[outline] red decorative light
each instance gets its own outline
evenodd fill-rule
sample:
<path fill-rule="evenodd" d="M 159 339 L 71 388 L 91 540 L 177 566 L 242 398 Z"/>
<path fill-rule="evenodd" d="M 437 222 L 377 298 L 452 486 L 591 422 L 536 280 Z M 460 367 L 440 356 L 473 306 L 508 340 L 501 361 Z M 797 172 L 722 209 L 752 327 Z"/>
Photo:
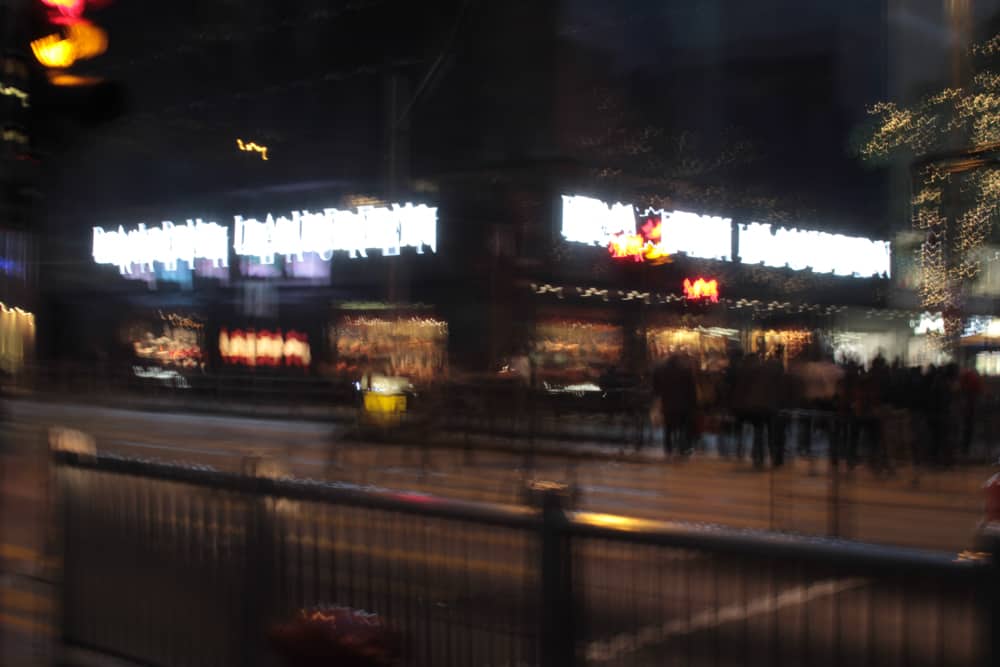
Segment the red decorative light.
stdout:
<path fill-rule="evenodd" d="M 74 23 L 80 20 L 86 6 L 86 0 L 40 0 L 43 4 L 55 10 L 56 14 L 50 17 L 51 23 L 66 25 Z"/>
<path fill-rule="evenodd" d="M 635 262 L 649 261 L 650 263 L 659 264 L 670 261 L 669 253 L 665 252 L 660 245 L 662 239 L 661 234 L 662 223 L 659 216 L 651 216 L 647 222 L 641 227 L 639 234 L 629 234 L 619 233 L 613 236 L 608 247 L 611 257 L 615 259 L 630 259 Z"/>
<path fill-rule="evenodd" d="M 220 329 L 219 343 L 220 355 L 225 363 L 254 367 L 259 366 L 279 367 L 283 364 L 290 367 L 309 368 L 311 361 L 311 353 L 307 334 L 292 330 L 283 335 L 280 329 L 273 332 L 268 330 L 255 331 L 251 329 L 246 331 L 238 329 L 231 331 Z"/>
<path fill-rule="evenodd" d="M 714 279 L 707 281 L 702 278 L 698 278 L 693 282 L 686 278 L 683 283 L 683 289 L 685 297 L 689 300 L 706 300 L 712 303 L 718 303 L 719 297 L 719 290 L 718 281 Z"/>
<path fill-rule="evenodd" d="M 645 240 L 641 235 L 635 234 L 616 234 L 611 240 L 609 244 L 609 251 L 613 259 L 631 259 L 636 262 L 640 262 L 644 261 Z"/>
<path fill-rule="evenodd" d="M 657 245 L 661 242 L 661 232 L 662 222 L 660 216 L 651 216 L 642 227 L 641 230 L 643 237 L 648 241 Z"/>

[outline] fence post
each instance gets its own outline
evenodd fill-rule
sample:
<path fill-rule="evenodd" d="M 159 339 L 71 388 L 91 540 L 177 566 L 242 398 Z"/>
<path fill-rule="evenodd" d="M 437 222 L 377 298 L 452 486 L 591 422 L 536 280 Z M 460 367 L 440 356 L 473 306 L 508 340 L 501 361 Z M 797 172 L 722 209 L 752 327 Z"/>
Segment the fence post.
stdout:
<path fill-rule="evenodd" d="M 267 652 L 266 637 L 269 622 L 273 621 L 276 615 L 275 602 L 276 577 L 281 575 L 275 571 L 275 532 L 278 528 L 275 524 L 271 497 L 263 493 L 256 493 L 249 498 L 246 519 L 246 552 L 242 586 L 244 598 L 243 637 L 238 639 L 241 656 L 241 664 L 250 666 L 264 663 L 262 656 Z M 281 466 L 263 456 L 251 455 L 244 457 L 242 464 L 243 474 L 256 478 L 263 484 Z"/>
<path fill-rule="evenodd" d="M 550 482 L 531 482 L 528 490 L 532 503 L 541 510 L 541 559 L 540 568 L 541 604 L 539 624 L 540 635 L 541 665 L 545 667 L 574 667 L 576 663 L 576 632 L 573 575 L 572 548 L 565 511 L 569 500 L 569 489 L 566 485 Z"/>
<path fill-rule="evenodd" d="M 1000 659 L 1000 524 L 986 520 L 981 526 L 977 541 L 977 550 L 988 553 L 990 558 L 990 563 L 984 574 L 985 581 L 977 589 L 980 597 L 979 604 L 983 620 L 981 631 L 982 641 L 982 665 L 996 665 Z"/>

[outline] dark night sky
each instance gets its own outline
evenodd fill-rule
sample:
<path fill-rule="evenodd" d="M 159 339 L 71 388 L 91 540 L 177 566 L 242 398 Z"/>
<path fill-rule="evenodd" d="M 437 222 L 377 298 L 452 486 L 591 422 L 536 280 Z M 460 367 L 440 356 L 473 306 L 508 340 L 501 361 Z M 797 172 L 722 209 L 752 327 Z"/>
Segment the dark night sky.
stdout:
<path fill-rule="evenodd" d="M 754 144 L 755 163 L 709 176 L 712 185 L 734 185 L 804 202 L 819 223 L 859 229 L 886 227 L 883 175 L 864 169 L 849 152 L 848 139 L 869 104 L 887 95 L 898 95 L 946 73 L 949 34 L 941 29 L 940 0 L 899 0 L 886 15 L 875 0 L 650 2 L 643 0 L 570 0 L 557 4 L 527 0 L 473 0 L 458 22 L 461 1 L 426 3 L 374 0 L 249 3 L 221 0 L 156 3 L 119 0 L 92 15 L 110 34 L 110 52 L 83 68 L 123 83 L 128 96 L 127 113 L 98 128 L 64 128 L 68 140 L 46 166 L 56 220 L 84 208 L 105 211 L 171 202 L 175 207 L 221 192 L 307 181 L 376 189 L 384 154 L 385 68 L 390 64 L 416 84 L 446 44 L 452 46 L 413 116 L 413 161 L 417 176 L 493 160 L 566 156 L 580 159 L 573 129 L 602 122 L 584 96 L 595 87 L 612 89 L 630 122 L 660 126 L 668 133 L 693 131 L 712 136 L 731 129 Z M 235 149 L 236 136 L 269 144 L 271 159 L 265 164 Z M 992 16 L 997 1 L 976 3 L 978 16 Z"/>

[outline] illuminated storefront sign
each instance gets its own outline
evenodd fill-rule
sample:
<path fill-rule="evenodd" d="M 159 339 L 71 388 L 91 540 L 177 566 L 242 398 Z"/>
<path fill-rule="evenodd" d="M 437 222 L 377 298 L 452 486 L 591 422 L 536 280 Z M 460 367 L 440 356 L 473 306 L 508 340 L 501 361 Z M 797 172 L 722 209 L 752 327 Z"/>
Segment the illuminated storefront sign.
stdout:
<path fill-rule="evenodd" d="M 702 278 L 697 278 L 694 282 L 687 278 L 683 282 L 683 290 L 685 298 L 689 300 L 696 301 L 704 300 L 713 303 L 718 303 L 719 297 L 719 290 L 718 281 L 714 279 L 707 281 Z"/>
<path fill-rule="evenodd" d="M 732 219 L 714 216 L 701 215 L 684 211 L 658 211 L 648 210 L 646 216 L 658 216 L 661 221 L 661 230 L 662 236 L 661 247 L 664 252 L 670 254 L 684 254 L 690 257 L 720 260 L 730 260 L 732 256 Z"/>
<path fill-rule="evenodd" d="M 334 209 L 325 209 L 321 212 L 291 211 L 291 217 L 268 215 L 263 221 L 235 216 L 234 247 L 237 255 L 255 257 L 265 264 L 273 263 L 276 255 L 282 255 L 289 261 L 302 261 L 306 253 L 314 253 L 324 260 L 330 260 L 336 251 L 346 251 L 351 258 L 366 257 L 369 249 L 381 249 L 384 256 L 398 256 L 402 247 L 411 247 L 421 254 L 425 246 L 435 253 L 437 247 L 436 226 L 438 209 L 424 205 L 408 204 L 404 205 L 394 204 L 389 207 L 360 206 L 356 212 Z"/>
<path fill-rule="evenodd" d="M 967 319 L 965 328 L 961 336 L 965 338 L 976 336 L 982 336 L 988 338 L 1000 338 L 1000 319 L 994 318 L 990 316 L 977 316 L 973 315 Z"/>
<path fill-rule="evenodd" d="M 250 329 L 246 330 L 236 329 L 231 332 L 225 328 L 221 328 L 219 336 L 219 347 L 220 355 L 225 363 L 253 367 L 274 367 L 283 366 L 309 368 L 311 361 L 311 351 L 307 334 L 292 330 L 283 335 L 281 330 L 271 331 Z"/>
<path fill-rule="evenodd" d="M 629 204 L 616 203 L 611 205 L 594 198 L 563 195 L 562 236 L 566 241 L 608 248 L 611 257 L 639 262 L 681 254 L 694 258 L 733 261 L 733 222 L 731 218 L 703 215 L 679 210 L 669 211 L 648 209 L 640 218 L 646 222 L 637 226 L 635 208 Z M 752 223 L 738 226 L 739 252 L 743 263 L 801 270 L 855 277 L 889 276 L 891 269 L 891 247 L 889 242 L 806 230 L 775 228 L 768 224 Z M 647 233 L 646 226 L 652 222 L 656 227 L 656 239 Z"/>
<path fill-rule="evenodd" d="M 639 227 L 636 222 L 636 211 L 632 205 L 617 203 L 610 205 L 596 199 L 580 196 L 563 196 L 562 236 L 567 241 L 608 247 L 612 257 L 619 259 L 626 258 L 638 261 L 666 258 L 674 254 L 684 254 L 691 257 L 710 259 L 729 260 L 732 255 L 732 221 L 728 218 L 701 215 L 684 211 L 668 211 L 649 209 L 643 215 L 645 222 Z M 656 233 L 651 235 L 646 227 L 652 223 Z"/>
<path fill-rule="evenodd" d="M 263 221 L 236 215 L 233 247 L 237 256 L 256 259 L 263 264 L 273 264 L 278 254 L 290 262 L 307 263 L 313 259 L 330 260 L 335 252 L 344 251 L 352 258 L 367 257 L 370 249 L 381 249 L 383 256 L 398 256 L 403 247 L 412 247 L 421 255 L 426 247 L 437 253 L 437 208 L 408 203 L 404 205 L 394 204 L 388 207 L 360 206 L 357 211 L 324 209 L 320 212 L 292 211 L 289 216 L 266 216 Z M 197 219 L 180 226 L 165 220 L 160 227 L 148 227 L 144 224 L 127 231 L 121 226 L 114 230 L 93 227 L 93 256 L 96 263 L 117 265 L 123 275 L 154 271 L 154 263 L 162 264 L 167 270 L 176 270 L 178 261 L 186 261 L 191 269 L 195 259 L 209 260 L 215 267 L 227 267 L 229 254 L 228 227 Z"/>
<path fill-rule="evenodd" d="M 815 231 L 780 228 L 772 228 L 770 224 L 751 223 L 740 226 L 739 239 L 739 250 L 742 262 L 748 264 L 761 264 L 772 267 L 786 267 L 796 270 L 810 269 L 816 273 L 831 273 L 838 276 L 869 277 L 880 275 L 890 276 L 891 258 L 890 243 L 885 241 L 875 241 L 862 237 L 852 237 Z"/>
<path fill-rule="evenodd" d="M 562 235 L 567 241 L 607 247 L 615 236 L 635 235 L 637 233 L 634 208 L 629 204 L 616 203 L 610 206 L 599 200 L 582 196 L 567 196 L 563 195 Z"/>
<path fill-rule="evenodd" d="M 160 263 L 169 271 L 177 270 L 179 261 L 185 261 L 191 269 L 197 259 L 208 260 L 218 267 L 228 267 L 229 246 L 227 228 L 213 222 L 204 222 L 199 218 L 180 225 L 166 220 L 158 227 L 148 227 L 140 222 L 137 228 L 127 231 L 120 225 L 117 230 L 107 231 L 100 227 L 93 227 L 93 258 L 96 263 L 116 265 L 123 275 L 130 275 L 135 267 L 138 272 L 154 271 L 154 263 Z"/>
<path fill-rule="evenodd" d="M 943 334 L 945 331 L 944 321 L 941 313 L 933 313 L 926 312 L 921 314 L 919 320 L 911 320 L 911 326 L 915 335 L 920 335 L 932 333 Z"/>

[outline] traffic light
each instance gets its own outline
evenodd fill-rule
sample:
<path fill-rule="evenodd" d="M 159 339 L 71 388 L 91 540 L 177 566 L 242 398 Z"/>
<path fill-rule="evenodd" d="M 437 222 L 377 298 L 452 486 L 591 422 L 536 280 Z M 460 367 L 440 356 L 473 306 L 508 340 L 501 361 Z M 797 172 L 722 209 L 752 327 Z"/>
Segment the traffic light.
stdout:
<path fill-rule="evenodd" d="M 31 50 L 38 62 L 47 69 L 47 73 L 53 85 L 62 85 L 58 81 L 64 81 L 69 68 L 79 61 L 91 59 L 101 55 L 107 50 L 108 42 L 107 34 L 103 29 L 84 17 L 87 0 L 38 0 L 45 13 L 45 33 L 30 42 Z"/>
<path fill-rule="evenodd" d="M 81 74 L 73 69 L 79 62 L 97 58 L 108 49 L 108 37 L 106 31 L 87 17 L 86 12 L 100 0 L 31 0 L 35 2 L 36 20 L 29 49 L 40 67 L 48 85 L 35 86 L 42 113 L 91 125 L 111 120 L 122 113 L 124 102 L 123 87 L 116 82 L 108 81 L 98 76 Z"/>

